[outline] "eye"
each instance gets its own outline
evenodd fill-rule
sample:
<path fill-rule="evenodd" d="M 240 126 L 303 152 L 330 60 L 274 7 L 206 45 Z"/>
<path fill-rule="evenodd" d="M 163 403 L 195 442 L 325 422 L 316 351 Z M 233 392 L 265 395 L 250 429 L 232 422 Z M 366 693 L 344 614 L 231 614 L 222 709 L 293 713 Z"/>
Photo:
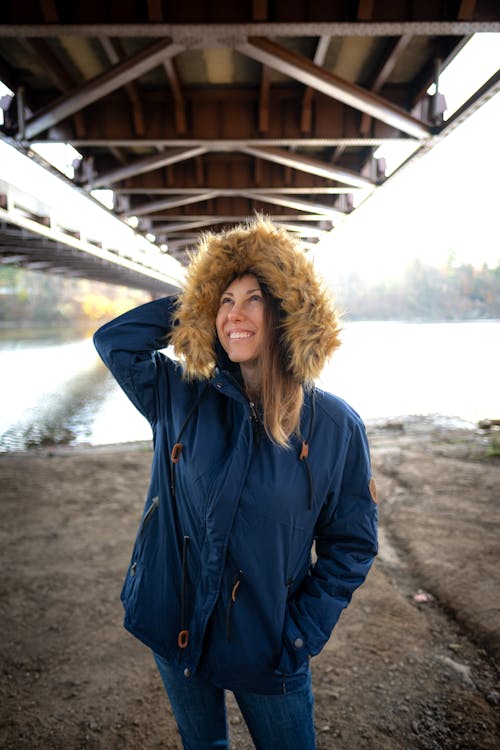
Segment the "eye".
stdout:
<path fill-rule="evenodd" d="M 253 294 L 250 298 L 251 301 L 256 301 L 261 302 L 263 299 L 261 295 L 257 293 L 258 294 Z"/>
<path fill-rule="evenodd" d="M 225 304 L 230 303 L 232 302 L 232 298 L 228 296 L 224 296 L 221 298 L 220 305 L 221 306 L 223 306 Z"/>

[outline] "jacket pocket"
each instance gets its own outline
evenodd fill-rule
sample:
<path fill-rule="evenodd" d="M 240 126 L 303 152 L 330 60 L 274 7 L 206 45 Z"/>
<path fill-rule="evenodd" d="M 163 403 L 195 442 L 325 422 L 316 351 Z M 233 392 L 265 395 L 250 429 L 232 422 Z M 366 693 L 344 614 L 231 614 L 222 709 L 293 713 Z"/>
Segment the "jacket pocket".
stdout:
<path fill-rule="evenodd" d="M 123 585 L 120 598 L 124 606 L 127 611 L 133 609 L 141 583 L 143 572 L 142 557 L 144 545 L 143 543 L 146 537 L 148 529 L 158 509 L 159 503 L 159 496 L 155 496 L 144 512 L 134 546 L 131 559 Z"/>

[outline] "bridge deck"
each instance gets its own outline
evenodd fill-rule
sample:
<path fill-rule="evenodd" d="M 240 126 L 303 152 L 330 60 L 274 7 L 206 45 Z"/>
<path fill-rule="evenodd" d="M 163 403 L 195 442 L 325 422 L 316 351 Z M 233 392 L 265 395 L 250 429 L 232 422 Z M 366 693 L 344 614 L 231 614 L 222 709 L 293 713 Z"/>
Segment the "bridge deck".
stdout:
<path fill-rule="evenodd" d="M 406 148 L 409 160 L 418 158 L 453 127 L 452 120 L 444 121 L 445 100 L 440 85 L 442 73 L 475 32 L 500 32 L 500 5 L 494 0 L 398 3 L 387 0 L 348 2 L 313 2 L 282 0 L 239 3 L 192 1 L 186 3 L 138 2 L 127 0 L 114 4 L 111 18 L 108 3 L 23 2 L 3 0 L 0 10 L 0 78 L 14 93 L 2 100 L 4 120 L 0 135 L 11 139 L 34 160 L 33 146 L 57 143 L 72 144 L 78 151 L 72 183 L 81 192 L 105 187 L 113 191 L 115 216 L 138 222 L 138 232 L 154 236 L 156 243 L 183 264 L 196 231 L 230 226 L 239 218 L 260 211 L 289 226 L 310 246 L 323 239 L 391 178 L 378 149 L 395 143 Z M 461 114 L 473 109 L 480 99 L 499 90 L 498 76 L 488 81 L 489 91 L 473 92 Z M 89 274 L 108 265 L 109 258 L 86 262 Z M 48 256 L 32 262 L 49 262 Z"/>

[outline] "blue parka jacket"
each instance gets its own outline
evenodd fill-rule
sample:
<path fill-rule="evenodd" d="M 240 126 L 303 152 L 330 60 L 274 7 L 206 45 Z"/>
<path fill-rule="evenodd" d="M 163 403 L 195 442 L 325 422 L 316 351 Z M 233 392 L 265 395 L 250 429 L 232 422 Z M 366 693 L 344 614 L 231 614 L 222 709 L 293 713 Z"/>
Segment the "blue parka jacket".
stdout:
<path fill-rule="evenodd" d="M 317 389 L 306 389 L 301 428 L 307 442 L 292 435 L 290 449 L 271 443 L 229 364 L 220 363 L 208 378 L 184 379 L 181 365 L 166 355 L 164 351 L 176 309 L 176 298 L 165 298 L 143 305 L 104 325 L 94 336 L 98 352 L 128 397 L 148 420 L 153 430 L 154 454 L 150 487 L 122 592 L 126 628 L 189 678 L 197 672 L 226 689 L 276 694 L 301 685 L 306 680 L 309 658 L 320 652 L 356 588 L 364 581 L 377 550 L 377 509 L 365 429 L 358 415 L 342 400 Z"/>

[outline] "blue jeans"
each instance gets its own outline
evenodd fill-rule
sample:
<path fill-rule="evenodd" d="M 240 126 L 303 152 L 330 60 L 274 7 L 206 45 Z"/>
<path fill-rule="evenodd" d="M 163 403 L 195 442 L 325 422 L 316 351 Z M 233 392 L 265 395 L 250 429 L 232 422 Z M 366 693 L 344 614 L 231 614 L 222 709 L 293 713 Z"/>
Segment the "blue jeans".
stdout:
<path fill-rule="evenodd" d="M 256 750 L 316 750 L 313 717 L 313 699 L 310 671 L 306 685 L 297 690 L 281 694 L 268 695 L 243 692 L 234 692 L 235 697 L 254 743 Z M 229 746 L 224 690 L 195 675 L 187 679 L 172 669 L 161 656 L 154 654 L 155 659 L 175 716 L 183 744 L 184 750 L 205 750 L 215 748 L 228 750 Z"/>

